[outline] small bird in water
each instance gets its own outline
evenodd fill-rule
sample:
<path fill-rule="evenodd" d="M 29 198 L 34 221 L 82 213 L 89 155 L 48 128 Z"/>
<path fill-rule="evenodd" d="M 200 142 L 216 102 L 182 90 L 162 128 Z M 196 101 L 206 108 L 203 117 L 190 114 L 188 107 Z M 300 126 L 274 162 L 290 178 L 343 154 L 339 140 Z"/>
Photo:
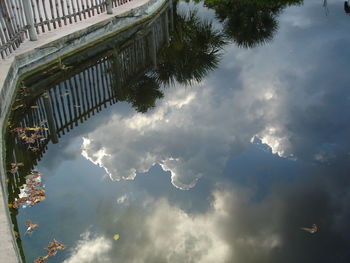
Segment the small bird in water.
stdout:
<path fill-rule="evenodd" d="M 312 234 L 316 233 L 318 230 L 318 228 L 316 224 L 313 224 L 311 228 L 305 228 L 307 227 L 300 228 L 303 230 Z"/>

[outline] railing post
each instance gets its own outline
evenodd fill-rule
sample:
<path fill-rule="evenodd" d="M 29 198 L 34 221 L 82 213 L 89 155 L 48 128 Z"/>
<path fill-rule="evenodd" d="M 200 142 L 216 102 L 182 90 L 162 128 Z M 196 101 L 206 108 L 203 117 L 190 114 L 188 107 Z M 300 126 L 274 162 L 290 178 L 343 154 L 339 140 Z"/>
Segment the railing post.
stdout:
<path fill-rule="evenodd" d="M 26 22 L 28 27 L 29 37 L 31 41 L 34 41 L 38 40 L 37 34 L 35 30 L 34 23 L 33 13 L 32 8 L 30 2 L 30 0 L 22 0 L 26 19 Z"/>
<path fill-rule="evenodd" d="M 112 4 L 112 0 L 105 0 L 106 4 L 107 12 L 107 14 L 113 14 Z"/>

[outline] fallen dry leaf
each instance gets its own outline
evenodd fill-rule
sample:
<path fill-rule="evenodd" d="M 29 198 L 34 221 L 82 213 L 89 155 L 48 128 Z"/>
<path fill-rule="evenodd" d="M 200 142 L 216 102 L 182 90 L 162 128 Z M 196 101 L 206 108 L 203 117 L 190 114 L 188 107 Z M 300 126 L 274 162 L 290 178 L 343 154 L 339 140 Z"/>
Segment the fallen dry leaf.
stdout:
<path fill-rule="evenodd" d="M 25 225 L 28 227 L 25 233 L 26 234 L 30 234 L 37 228 L 38 228 L 39 225 L 37 223 L 33 223 L 30 221 L 26 221 Z"/>
<path fill-rule="evenodd" d="M 24 104 L 19 104 L 21 105 L 17 105 L 13 107 L 12 108 L 13 111 L 18 109 L 24 107 Z"/>
<path fill-rule="evenodd" d="M 41 263 L 47 260 L 49 257 L 54 256 L 55 256 L 58 250 L 62 250 L 65 249 L 65 245 L 64 245 L 56 240 L 55 239 L 52 241 L 50 241 L 48 245 L 45 249 L 49 250 L 48 251 L 46 256 L 37 258 L 35 262 L 33 263 Z"/>
<path fill-rule="evenodd" d="M 36 171 L 32 171 L 32 173 L 26 176 L 26 184 L 22 185 L 19 189 L 20 190 L 20 194 L 18 195 L 18 199 L 16 198 L 12 205 L 13 208 L 17 209 L 21 206 L 24 208 L 28 206 L 32 206 L 44 200 L 45 200 L 45 190 L 42 188 L 41 183 L 41 175 L 40 173 Z"/>

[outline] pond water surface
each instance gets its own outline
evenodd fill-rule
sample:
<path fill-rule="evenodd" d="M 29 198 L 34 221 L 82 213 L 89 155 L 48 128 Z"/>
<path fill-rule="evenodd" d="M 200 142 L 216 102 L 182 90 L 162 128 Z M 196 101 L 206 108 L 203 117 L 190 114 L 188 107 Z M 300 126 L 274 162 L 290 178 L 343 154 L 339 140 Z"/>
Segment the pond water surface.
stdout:
<path fill-rule="evenodd" d="M 45 200 L 29 207 L 10 208 L 22 255 L 26 262 L 32 262 L 48 253 L 44 248 L 54 239 L 65 245 L 65 249 L 47 258 L 47 262 L 81 263 L 148 262 L 254 263 L 270 262 L 350 262 L 350 191 L 350 120 L 350 36 L 349 32 L 350 18 L 345 14 L 342 1 L 328 1 L 326 8 L 320 0 L 298 1 L 241 1 L 209 1 L 204 2 L 174 2 L 174 9 L 166 8 L 156 17 L 73 56 L 60 59 L 40 72 L 26 77 L 20 82 L 9 120 L 6 140 L 8 170 L 8 186 L 11 202 L 15 202 L 30 171 L 40 171 Z M 28 221 L 39 224 L 32 233 L 26 233 Z M 17 166 L 10 163 L 24 163 Z"/>

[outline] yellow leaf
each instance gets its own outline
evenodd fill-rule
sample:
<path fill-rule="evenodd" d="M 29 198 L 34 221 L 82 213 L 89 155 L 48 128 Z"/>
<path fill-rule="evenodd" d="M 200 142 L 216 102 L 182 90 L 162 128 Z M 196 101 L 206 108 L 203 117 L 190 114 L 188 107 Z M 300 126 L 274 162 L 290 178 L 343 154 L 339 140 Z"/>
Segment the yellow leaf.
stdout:
<path fill-rule="evenodd" d="M 11 208 L 13 207 L 13 204 L 9 203 L 11 204 L 8 204 L 8 207 Z"/>
<path fill-rule="evenodd" d="M 37 126 L 35 127 L 27 127 L 24 129 L 31 131 L 39 131 L 41 128 Z"/>
<path fill-rule="evenodd" d="M 113 236 L 114 240 L 118 240 L 120 237 L 120 235 L 118 234 L 116 234 Z"/>
<path fill-rule="evenodd" d="M 13 107 L 12 106 L 12 110 L 16 110 L 20 108 L 24 107 L 24 104 L 19 104 L 21 105 L 17 105 Z"/>

